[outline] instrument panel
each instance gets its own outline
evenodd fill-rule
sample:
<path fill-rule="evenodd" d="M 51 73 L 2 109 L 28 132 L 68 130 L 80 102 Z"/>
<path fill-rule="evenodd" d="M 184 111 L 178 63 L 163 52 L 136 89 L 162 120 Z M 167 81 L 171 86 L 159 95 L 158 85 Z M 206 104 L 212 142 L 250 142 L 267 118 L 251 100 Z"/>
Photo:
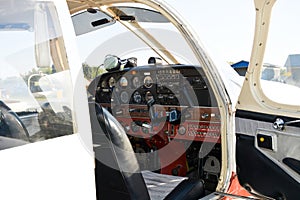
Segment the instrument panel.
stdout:
<path fill-rule="evenodd" d="M 139 153 L 143 152 L 148 153 L 149 157 L 140 157 L 139 163 L 142 169 L 148 169 L 149 166 L 157 165 L 160 170 L 160 173 L 184 176 L 188 174 L 192 176 L 197 176 L 205 181 L 205 187 L 209 190 L 214 190 L 217 185 L 220 173 L 221 153 L 221 120 L 219 108 L 213 92 L 201 67 L 200 66 L 180 65 L 172 65 L 166 66 L 151 65 L 147 66 L 139 66 L 119 71 L 111 71 L 96 78 L 90 85 L 88 90 L 97 103 L 101 104 L 105 108 L 117 119 L 124 128 L 135 152 Z M 208 147 L 211 151 L 202 158 L 199 157 L 199 152 L 202 146 Z M 170 163 L 170 156 L 175 156 L 182 155 L 177 158 Z"/>
<path fill-rule="evenodd" d="M 137 67 L 126 70 L 106 73 L 101 76 L 97 85 L 96 92 L 96 101 L 100 103 L 132 104 L 147 105 L 147 102 L 153 99 L 157 104 L 163 105 L 198 106 L 216 106 L 215 99 L 211 92 L 200 67 L 177 65 L 171 67 L 145 66 Z"/>
<path fill-rule="evenodd" d="M 97 83 L 92 84 L 95 88 L 95 100 L 110 111 L 124 127 L 128 134 L 136 137 L 147 138 L 151 138 L 155 135 L 161 134 L 167 140 L 174 139 L 200 141 L 220 142 L 220 116 L 215 97 L 207 80 L 201 67 L 197 66 L 182 65 L 160 66 L 140 66 L 120 71 L 115 71 L 106 73 L 95 79 Z"/>

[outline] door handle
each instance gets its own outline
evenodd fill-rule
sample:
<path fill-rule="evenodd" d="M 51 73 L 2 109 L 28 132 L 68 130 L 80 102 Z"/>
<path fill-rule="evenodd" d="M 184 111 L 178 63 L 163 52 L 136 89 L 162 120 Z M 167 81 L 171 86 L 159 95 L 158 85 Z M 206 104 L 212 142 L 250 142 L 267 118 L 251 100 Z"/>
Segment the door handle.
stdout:
<path fill-rule="evenodd" d="M 280 118 L 276 118 L 275 122 L 273 123 L 273 127 L 274 129 L 282 131 L 286 125 L 297 123 L 300 123 L 300 120 L 294 120 L 286 122 L 282 119 Z"/>

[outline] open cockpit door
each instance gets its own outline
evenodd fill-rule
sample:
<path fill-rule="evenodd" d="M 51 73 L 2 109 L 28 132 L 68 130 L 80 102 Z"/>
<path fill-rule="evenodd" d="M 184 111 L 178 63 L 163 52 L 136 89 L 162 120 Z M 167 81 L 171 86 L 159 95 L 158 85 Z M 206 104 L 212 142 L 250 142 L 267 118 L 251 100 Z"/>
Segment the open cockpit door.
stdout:
<path fill-rule="evenodd" d="M 84 83 L 84 79 L 81 73 L 81 65 L 77 60 L 78 56 L 75 44 L 75 34 L 66 2 L 59 0 L 26 0 L 22 1 L 2 0 L 0 4 L 0 86 L 0 177 L 1 199 L 96 199 L 94 176 L 94 161 L 92 151 L 92 140 L 88 140 L 91 133 L 89 126 L 87 100 Z"/>
<path fill-rule="evenodd" d="M 300 53 L 300 49 L 296 47 L 298 37 L 295 21 L 300 19 L 297 15 L 295 8 L 299 8 L 299 2 L 293 2 L 298 5 L 293 5 L 289 2 L 269 0 L 255 0 L 256 18 L 255 34 L 251 60 L 247 72 L 240 96 L 238 101 L 236 115 L 236 153 L 238 177 L 241 184 L 251 192 L 254 193 L 277 199 L 299 199 L 300 183 L 300 87 Z M 288 16 L 283 17 L 281 13 L 289 13 Z"/>
<path fill-rule="evenodd" d="M 101 109 L 116 123 L 120 130 L 112 130 L 127 139 L 115 138 L 121 142 L 128 139 L 136 160 L 132 165 L 142 173 L 147 170 L 160 175 L 187 177 L 204 183 L 205 191 L 197 188 L 197 193 L 201 192 L 197 199 L 207 194 L 224 191 L 229 187 L 231 175 L 234 170 L 232 154 L 227 151 L 227 147 L 232 145 L 227 138 L 228 133 L 232 131 L 233 122 L 229 111 L 231 107 L 229 97 L 217 68 L 197 40 L 194 34 L 179 15 L 175 14 L 170 7 L 159 1 L 131 0 L 116 0 L 112 1 L 90 0 L 83 1 L 67 0 L 77 38 L 78 46 L 81 52 L 83 70 L 87 83 L 91 108 L 90 113 L 91 118 L 96 115 L 95 122 L 91 120 L 93 132 L 93 144 L 96 160 L 95 175 L 97 195 L 99 199 L 114 197 L 120 199 L 136 195 L 143 190 L 136 187 L 132 189 L 130 184 L 125 184 L 128 178 L 122 175 L 126 162 L 121 162 L 116 158 L 120 166 L 110 164 L 102 159 L 113 157 L 105 155 L 105 145 L 115 143 L 111 138 L 104 145 L 98 139 L 104 135 L 109 135 L 107 131 L 112 129 L 106 121 L 101 120 Z M 165 191 L 166 182 L 160 182 L 158 188 L 166 194 L 154 199 L 161 199 L 170 193 Z M 105 170 L 113 170 L 118 174 L 118 179 Z M 137 180 L 131 180 L 135 185 L 144 186 Z M 188 195 L 180 193 L 177 198 L 184 197 L 190 199 Z M 151 198 L 156 195 L 147 190 Z M 95 128 L 100 123 L 105 127 Z M 100 108 L 97 114 L 97 104 Z M 181 188 L 180 191 L 190 191 Z"/>

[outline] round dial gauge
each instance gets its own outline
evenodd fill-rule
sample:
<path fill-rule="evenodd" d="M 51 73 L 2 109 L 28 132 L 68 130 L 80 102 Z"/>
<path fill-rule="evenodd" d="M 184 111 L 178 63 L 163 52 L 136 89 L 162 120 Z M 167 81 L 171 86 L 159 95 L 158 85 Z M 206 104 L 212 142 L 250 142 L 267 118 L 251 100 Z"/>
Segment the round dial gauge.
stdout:
<path fill-rule="evenodd" d="M 131 125 L 131 130 L 134 132 L 136 132 L 140 130 L 140 127 L 134 122 L 132 122 Z"/>
<path fill-rule="evenodd" d="M 109 86 L 110 88 L 111 86 L 111 88 L 115 86 L 115 81 L 114 77 L 111 77 L 108 82 Z"/>
<path fill-rule="evenodd" d="M 149 128 L 145 127 L 150 124 L 148 123 L 150 122 L 146 122 L 146 121 L 142 123 L 145 125 L 147 125 L 142 127 L 142 132 L 146 134 L 148 134 L 150 132 Z"/>
<path fill-rule="evenodd" d="M 153 78 L 152 80 L 151 76 L 146 76 L 144 79 L 144 86 L 147 88 L 151 88 L 153 84 Z"/>
<path fill-rule="evenodd" d="M 178 132 L 180 135 L 184 135 L 186 132 L 186 128 L 184 126 L 180 126 L 178 130 Z"/>
<path fill-rule="evenodd" d="M 140 87 L 140 82 L 139 77 L 135 76 L 132 80 L 132 84 L 134 88 L 136 88 Z"/>
<path fill-rule="evenodd" d="M 133 101 L 138 104 L 141 103 L 142 98 L 140 93 L 137 91 L 135 93 L 134 91 L 133 97 Z"/>
<path fill-rule="evenodd" d="M 128 85 L 128 81 L 126 77 L 121 77 L 120 81 L 119 82 L 120 86 L 123 87 L 127 87 Z"/>
<path fill-rule="evenodd" d="M 106 81 L 102 81 L 101 84 L 101 88 L 106 88 L 107 86 L 107 82 Z"/>
<path fill-rule="evenodd" d="M 127 92 L 126 91 L 122 91 L 124 92 L 121 92 L 120 97 L 122 103 L 128 103 L 129 99 L 129 96 Z"/>
<path fill-rule="evenodd" d="M 145 95 L 145 99 L 148 103 L 148 101 L 153 99 L 154 98 L 151 92 L 149 91 L 148 92 L 147 91 Z"/>

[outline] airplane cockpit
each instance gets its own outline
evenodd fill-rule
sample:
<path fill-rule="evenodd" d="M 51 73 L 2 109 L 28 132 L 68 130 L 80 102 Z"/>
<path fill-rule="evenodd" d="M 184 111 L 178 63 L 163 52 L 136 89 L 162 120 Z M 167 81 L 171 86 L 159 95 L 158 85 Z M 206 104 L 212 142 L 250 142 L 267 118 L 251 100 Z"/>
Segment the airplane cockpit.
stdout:
<path fill-rule="evenodd" d="M 275 0 L 253 0 L 252 13 L 256 15 L 253 45 L 250 62 L 243 60 L 231 66 L 217 57 L 218 52 L 239 57 L 248 49 L 246 45 L 234 46 L 240 41 L 249 42 L 244 33 L 251 33 L 243 25 L 250 27 L 249 5 L 238 2 L 222 2 L 216 15 L 214 3 L 177 2 L 169 0 L 30 0 L 21 1 L 5 0 L 0 2 L 0 38 L 2 50 L 0 56 L 0 122 L 1 196 L 5 199 L 116 199 L 141 200 L 258 199 L 297 199 L 300 189 L 299 84 L 300 54 L 294 54 L 298 36 L 294 21 L 282 16 L 282 11 L 289 11 L 294 20 L 297 6 L 291 6 L 291 2 L 281 1 L 274 8 L 275 18 L 272 12 Z M 211 58 L 198 37 L 212 44 L 207 46 L 216 54 Z M 247 18 L 234 15 L 236 8 L 245 9 Z M 234 33 L 230 27 L 239 27 L 243 32 Z M 188 18 L 186 22 L 172 6 Z M 287 34 L 282 34 L 282 27 L 288 30 Z M 193 24 L 197 34 L 188 24 Z"/>
<path fill-rule="evenodd" d="M 149 58 L 150 65 L 140 66 L 136 66 L 126 63 L 128 67 L 121 70 L 116 66 L 94 80 L 88 89 L 90 93 L 95 94 L 95 101 L 112 113 L 122 125 L 128 135 L 134 150 L 142 155 L 147 155 L 141 153 L 149 153 L 158 151 L 168 145 L 171 141 L 178 146 L 179 154 L 185 152 L 185 155 L 181 156 L 170 164 L 158 158 L 162 155 L 151 156 L 153 160 L 149 158 L 141 156 L 142 165 L 147 169 L 150 165 L 153 170 L 159 170 L 168 174 L 185 176 L 189 175 L 204 178 L 212 182 L 212 186 L 215 188 L 220 171 L 221 164 L 220 160 L 221 156 L 220 137 L 220 115 L 214 95 L 201 67 L 189 65 L 163 65 L 152 63 L 155 58 Z M 198 154 L 202 144 L 213 142 L 212 152 L 204 157 L 200 158 Z M 118 60 L 119 58 L 110 56 L 106 59 L 114 59 Z"/>
<path fill-rule="evenodd" d="M 104 67 L 107 71 L 93 80 L 89 85 L 88 89 L 89 93 L 94 95 L 90 97 L 90 101 L 94 101 L 104 109 L 110 112 L 117 120 L 125 131 L 135 154 L 141 171 L 146 170 L 158 173 L 194 179 L 203 180 L 207 192 L 213 192 L 217 186 L 221 170 L 221 137 L 220 133 L 221 117 L 214 94 L 201 66 L 175 64 L 173 65 L 161 65 L 161 58 L 150 57 L 148 61 L 149 65 L 137 66 L 136 62 L 136 58 L 121 59 L 116 56 L 107 55 L 104 62 Z M 97 138 L 97 134 L 95 134 L 93 139 Z"/>
<path fill-rule="evenodd" d="M 151 198 L 156 199 L 160 194 L 150 192 L 148 182 L 164 190 L 163 185 L 168 185 L 165 181 L 157 182 L 153 181 L 166 178 L 156 178 L 157 175 L 191 179 L 196 180 L 202 194 L 197 196 L 197 198 L 216 190 L 219 180 L 222 166 L 221 161 L 222 154 L 221 145 L 221 129 L 222 119 L 218 100 L 207 70 L 197 59 L 187 40 L 172 22 L 158 11 L 148 5 L 115 3 L 110 6 L 90 7 L 78 11 L 69 3 L 78 44 L 82 55 L 82 65 L 86 80 L 90 106 L 91 122 L 97 116 L 92 126 L 93 134 L 93 143 L 96 160 L 96 181 L 98 189 L 98 198 L 104 198 L 116 193 L 114 197 L 119 198 L 116 191 L 126 191 L 115 176 L 116 181 L 109 186 L 105 183 L 111 181 L 105 174 L 117 174 L 127 168 L 125 157 L 135 162 L 135 157 L 139 169 L 143 175 Z M 134 156 L 120 155 L 114 152 L 122 151 L 120 147 L 128 150 L 132 148 Z M 156 173 L 155 177 L 148 181 L 146 172 Z M 158 199 L 169 198 L 174 194 L 169 195 L 165 194 Z M 125 179 L 127 190 L 131 178 Z M 129 141 L 128 145 L 123 144 L 125 140 Z M 129 163 L 129 169 L 135 168 Z M 110 168 L 117 169 L 113 173 Z M 190 195 L 185 196 L 194 199 Z M 107 154 L 108 149 L 112 150 Z"/>

